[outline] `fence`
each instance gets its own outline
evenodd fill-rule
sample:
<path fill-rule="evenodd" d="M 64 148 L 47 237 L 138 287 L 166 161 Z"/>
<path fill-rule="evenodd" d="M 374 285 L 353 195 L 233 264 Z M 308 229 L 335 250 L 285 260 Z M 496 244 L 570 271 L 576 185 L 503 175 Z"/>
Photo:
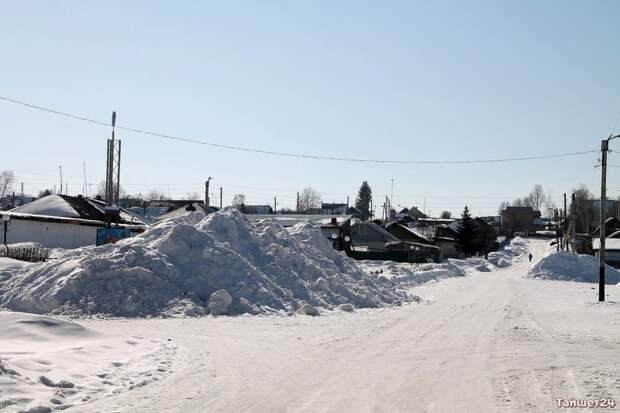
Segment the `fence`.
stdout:
<path fill-rule="evenodd" d="M 41 262 L 49 259 L 51 250 L 38 244 L 26 243 L 20 244 L 0 245 L 0 256 L 22 261 L 33 262 Z"/>

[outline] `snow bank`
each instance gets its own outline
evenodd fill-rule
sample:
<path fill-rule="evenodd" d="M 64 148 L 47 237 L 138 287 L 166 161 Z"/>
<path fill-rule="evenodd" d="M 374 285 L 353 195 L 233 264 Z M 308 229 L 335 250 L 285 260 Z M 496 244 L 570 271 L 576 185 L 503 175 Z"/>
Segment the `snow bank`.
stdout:
<path fill-rule="evenodd" d="M 205 217 L 196 214 L 160 222 L 138 236 L 110 245 L 82 248 L 65 252 L 57 260 L 31 265 L 21 270 L 0 272 L 0 304 L 13 310 L 38 313 L 60 313 L 76 315 L 101 313 L 122 316 L 160 315 L 183 312 L 189 315 L 205 314 L 215 306 L 218 314 L 281 312 L 293 314 L 304 304 L 319 308 L 335 308 L 342 304 L 350 303 L 357 307 L 376 307 L 398 303 L 408 298 L 393 281 L 368 275 L 358 267 L 353 260 L 334 250 L 319 228 L 307 223 L 299 223 L 288 230 L 268 220 L 250 225 L 236 209 L 228 209 Z M 211 294 L 223 289 L 233 300 L 227 305 L 209 305 Z"/>
<path fill-rule="evenodd" d="M 504 268 L 512 265 L 512 261 L 521 257 L 529 251 L 526 238 L 516 237 L 501 250 L 489 253 L 488 256 L 488 261 L 495 266 L 499 268 Z"/>
<path fill-rule="evenodd" d="M 465 259 L 448 259 L 441 263 L 416 264 L 402 263 L 390 261 L 374 261 L 370 260 L 360 261 L 358 265 L 367 273 L 401 283 L 414 286 L 447 278 L 464 276 L 478 272 L 489 272 L 495 269 L 511 266 L 513 261 L 520 259 L 529 251 L 527 240 L 517 236 L 502 250 L 490 253 L 487 260 L 482 257 L 473 257 Z"/>
<path fill-rule="evenodd" d="M 85 403 L 104 396 L 138 387 L 163 377 L 169 367 L 171 358 L 175 351 L 174 344 L 137 337 L 126 338 L 102 334 L 75 323 L 36 315 L 0 311 L 0 412 L 47 412 Z"/>
<path fill-rule="evenodd" d="M 576 254 L 563 251 L 559 252 L 553 252 L 539 260 L 527 273 L 527 278 L 569 281 L 597 283 L 599 279 L 599 263 L 598 258 L 588 255 Z M 620 273 L 613 267 L 606 265 L 606 283 L 611 284 L 617 284 L 620 277 Z"/>

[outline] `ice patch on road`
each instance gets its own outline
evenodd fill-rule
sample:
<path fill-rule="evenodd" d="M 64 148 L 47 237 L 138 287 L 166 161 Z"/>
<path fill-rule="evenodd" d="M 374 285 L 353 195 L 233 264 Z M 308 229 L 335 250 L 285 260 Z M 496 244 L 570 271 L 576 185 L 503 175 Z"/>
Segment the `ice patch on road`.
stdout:
<path fill-rule="evenodd" d="M 103 334 L 84 327 L 77 323 L 37 315 L 0 311 L 0 411 L 5 412 L 40 411 L 44 412 L 82 404 L 108 395 L 122 392 L 162 378 L 170 364 L 176 348 L 172 343 L 135 337 L 127 338 Z"/>
<path fill-rule="evenodd" d="M 589 255 L 577 254 L 562 251 L 560 252 L 553 252 L 539 260 L 527 273 L 527 278 L 555 280 L 594 283 L 598 283 L 599 277 L 599 263 L 598 258 Z M 620 279 L 620 273 L 613 267 L 606 265 L 606 283 L 611 284 L 617 284 Z"/>
<path fill-rule="evenodd" d="M 134 316 L 172 314 L 201 315 L 211 311 L 215 314 L 269 313 L 274 312 L 293 314 L 305 303 L 319 309 L 334 309 L 347 302 L 358 308 L 370 308 L 396 304 L 409 298 L 393 281 L 368 275 L 343 253 L 335 251 L 318 227 L 307 223 L 300 223 L 289 229 L 267 220 L 252 225 L 234 208 L 205 216 L 198 213 L 158 223 L 140 235 L 111 245 L 86 247 L 65 252 L 54 260 L 0 273 L 0 304 L 16 311 L 78 315 L 103 314 Z M 210 295 L 219 290 L 223 290 L 233 298 L 229 305 L 209 303 Z"/>

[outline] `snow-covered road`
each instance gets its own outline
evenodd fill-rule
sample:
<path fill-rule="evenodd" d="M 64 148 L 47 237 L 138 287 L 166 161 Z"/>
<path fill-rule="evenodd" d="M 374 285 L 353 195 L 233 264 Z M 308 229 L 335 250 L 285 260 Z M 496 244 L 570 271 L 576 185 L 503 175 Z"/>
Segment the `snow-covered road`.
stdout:
<path fill-rule="evenodd" d="M 172 366 L 173 372 L 163 380 L 68 411 L 195 412 L 214 411 L 247 412 L 297 412 L 494 411 L 549 411 L 556 408 L 556 398 L 614 398 L 620 402 L 620 305 L 619 288 L 608 286 L 608 303 L 598 304 L 594 284 L 523 279 L 531 263 L 525 259 L 508 268 L 466 277 L 449 279 L 419 289 L 418 294 L 431 299 L 427 302 L 386 309 L 341 313 L 319 317 L 247 317 L 152 320 L 84 321 L 84 325 L 102 331 L 170 340 L 179 346 L 179 355 Z M 547 250 L 548 241 L 530 241 L 535 260 Z"/>

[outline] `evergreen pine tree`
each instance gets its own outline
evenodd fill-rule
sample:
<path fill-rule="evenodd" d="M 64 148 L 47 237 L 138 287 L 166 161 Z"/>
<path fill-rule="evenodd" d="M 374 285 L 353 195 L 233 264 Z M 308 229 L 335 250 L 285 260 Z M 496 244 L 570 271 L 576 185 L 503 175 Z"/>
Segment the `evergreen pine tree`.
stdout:
<path fill-rule="evenodd" d="M 360 217 L 362 220 L 366 220 L 370 218 L 370 207 L 372 204 L 372 192 L 370 187 L 367 182 L 368 181 L 363 181 L 358 193 L 355 204 L 356 209 L 360 212 Z"/>
<path fill-rule="evenodd" d="M 476 225 L 470 214 L 468 207 L 466 205 L 461 216 L 461 221 L 456 241 L 460 249 L 468 256 L 475 254 L 478 249 L 476 231 Z"/>

